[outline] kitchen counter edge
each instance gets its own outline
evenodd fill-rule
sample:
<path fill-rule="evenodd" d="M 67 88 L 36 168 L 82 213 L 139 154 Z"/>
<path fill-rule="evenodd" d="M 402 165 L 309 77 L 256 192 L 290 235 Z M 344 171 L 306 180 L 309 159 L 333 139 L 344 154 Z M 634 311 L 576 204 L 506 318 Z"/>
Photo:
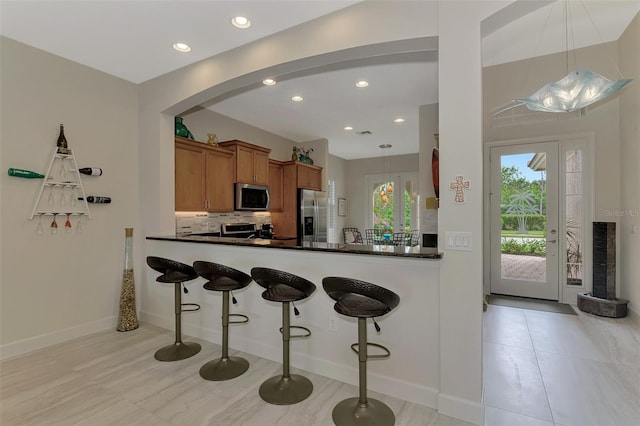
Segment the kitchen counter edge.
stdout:
<path fill-rule="evenodd" d="M 433 248 L 390 246 L 366 245 L 355 245 L 328 243 L 306 243 L 302 246 L 283 243 L 281 240 L 253 240 L 239 241 L 236 239 L 231 240 L 227 238 L 192 235 L 187 236 L 173 235 L 165 236 L 148 236 L 145 238 L 149 240 L 172 241 L 208 244 L 212 244 L 255 247 L 274 249 L 296 250 L 322 252 L 339 253 L 363 255 L 376 255 L 406 258 L 417 258 L 434 260 L 438 260 L 442 258 L 442 253 Z"/>

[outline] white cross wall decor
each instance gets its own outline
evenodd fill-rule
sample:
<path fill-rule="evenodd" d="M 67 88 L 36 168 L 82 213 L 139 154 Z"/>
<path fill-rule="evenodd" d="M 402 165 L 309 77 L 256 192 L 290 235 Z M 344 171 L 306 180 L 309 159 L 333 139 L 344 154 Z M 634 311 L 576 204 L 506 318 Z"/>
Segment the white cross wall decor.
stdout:
<path fill-rule="evenodd" d="M 454 202 L 457 204 L 464 203 L 464 194 L 463 189 L 470 189 L 470 181 L 464 181 L 462 175 L 455 176 L 455 181 L 450 181 L 450 189 L 456 191 L 455 196 Z"/>

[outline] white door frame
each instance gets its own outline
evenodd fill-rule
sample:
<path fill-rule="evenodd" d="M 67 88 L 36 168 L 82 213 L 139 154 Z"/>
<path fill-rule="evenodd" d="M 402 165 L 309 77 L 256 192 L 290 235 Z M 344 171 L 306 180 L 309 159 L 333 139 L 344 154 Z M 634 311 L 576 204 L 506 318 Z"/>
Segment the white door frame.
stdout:
<path fill-rule="evenodd" d="M 490 294 L 491 259 L 490 254 L 490 176 L 489 154 L 492 147 L 506 145 L 525 144 L 558 140 L 560 145 L 560 160 L 559 199 L 559 218 L 566 218 L 564 198 L 565 198 L 565 184 L 564 179 L 565 163 L 562 159 L 565 152 L 570 149 L 580 148 L 585 152 L 585 183 L 584 220 L 583 224 L 584 236 L 584 246 L 583 279 L 582 286 L 566 286 L 566 269 L 564 265 L 566 261 L 566 243 L 564 238 L 560 238 L 561 243 L 558 247 L 560 268 L 559 273 L 560 280 L 559 287 L 559 302 L 563 303 L 576 304 L 578 292 L 592 292 L 592 223 L 594 219 L 595 165 L 595 132 L 589 132 L 579 133 L 531 138 L 499 141 L 489 141 L 484 143 L 483 154 L 483 181 L 484 185 L 483 204 L 483 232 L 486 237 L 483 242 L 483 286 L 484 294 Z M 566 235 L 565 221 L 561 219 L 558 228 L 558 235 Z"/>

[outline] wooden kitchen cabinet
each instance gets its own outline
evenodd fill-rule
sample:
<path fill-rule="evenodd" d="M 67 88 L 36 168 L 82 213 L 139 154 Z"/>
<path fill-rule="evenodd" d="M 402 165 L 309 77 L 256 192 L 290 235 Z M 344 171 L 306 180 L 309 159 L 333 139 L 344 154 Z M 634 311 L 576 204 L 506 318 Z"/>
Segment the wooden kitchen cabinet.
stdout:
<path fill-rule="evenodd" d="M 297 171 L 297 187 L 303 189 L 309 189 L 318 191 L 322 191 L 322 168 L 317 166 L 310 165 L 302 163 L 296 163 Z"/>
<path fill-rule="evenodd" d="M 184 138 L 175 137 L 175 211 L 184 211 L 231 212 L 234 208 L 234 198 L 233 189 L 235 159 L 234 152 L 224 149 L 218 148 L 199 142 L 195 142 Z"/>
<path fill-rule="evenodd" d="M 218 146 L 231 150 L 235 153 L 235 182 L 262 185 L 269 185 L 269 157 L 270 149 L 262 147 L 238 140 L 232 140 L 230 141 L 220 142 Z"/>
<path fill-rule="evenodd" d="M 283 212 L 283 169 L 282 162 L 275 160 L 269 160 L 269 184 L 270 206 L 269 210 L 272 212 Z"/>

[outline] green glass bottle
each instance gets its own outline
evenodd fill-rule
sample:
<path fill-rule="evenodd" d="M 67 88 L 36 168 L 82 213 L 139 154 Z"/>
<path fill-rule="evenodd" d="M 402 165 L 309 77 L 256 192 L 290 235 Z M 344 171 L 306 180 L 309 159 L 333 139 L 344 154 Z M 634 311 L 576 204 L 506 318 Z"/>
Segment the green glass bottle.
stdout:
<path fill-rule="evenodd" d="M 44 178 L 45 176 L 41 174 L 28 170 L 13 168 L 9 168 L 8 171 L 8 175 L 10 176 L 26 178 L 32 179 L 37 178 Z"/>

